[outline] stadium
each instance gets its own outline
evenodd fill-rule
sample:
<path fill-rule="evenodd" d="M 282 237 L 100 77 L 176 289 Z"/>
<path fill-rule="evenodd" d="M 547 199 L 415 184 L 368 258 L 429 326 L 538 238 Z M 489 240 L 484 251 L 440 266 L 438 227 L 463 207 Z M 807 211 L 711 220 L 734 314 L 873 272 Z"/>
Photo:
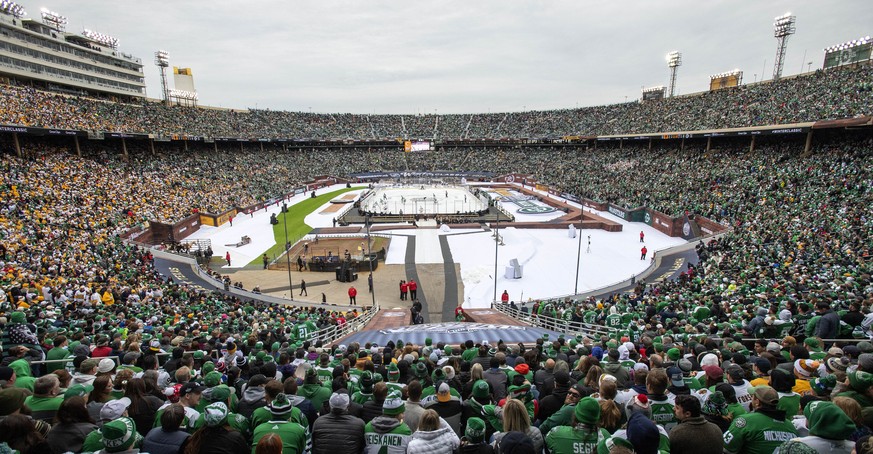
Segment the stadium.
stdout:
<path fill-rule="evenodd" d="M 154 52 L 161 87 L 147 86 L 144 59 L 126 52 L 112 36 L 86 29 L 79 34 L 61 13 L 4 0 L 0 2 L 0 397 L 0 452 L 70 452 L 497 453 L 873 452 L 873 285 L 870 262 L 873 240 L 873 77 L 869 36 L 825 48 L 820 67 L 784 70 L 788 36 L 795 35 L 795 15 L 776 16 L 772 30 L 778 46 L 772 76 L 749 82 L 740 69 L 711 75 L 705 91 L 679 95 L 676 81 L 683 54 L 668 53 L 669 86 L 642 87 L 637 100 L 572 108 L 460 113 L 327 113 L 202 105 L 189 68 L 174 67 L 169 88 L 169 52 Z"/>

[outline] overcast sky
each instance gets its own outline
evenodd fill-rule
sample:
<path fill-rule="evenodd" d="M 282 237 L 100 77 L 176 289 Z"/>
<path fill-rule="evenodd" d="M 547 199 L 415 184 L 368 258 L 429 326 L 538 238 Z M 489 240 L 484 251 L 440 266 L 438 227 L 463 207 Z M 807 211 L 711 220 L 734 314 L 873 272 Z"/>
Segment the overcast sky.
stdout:
<path fill-rule="evenodd" d="M 667 52 L 679 50 L 684 60 L 677 79 L 678 94 L 707 90 L 710 75 L 738 68 L 744 71 L 745 82 L 772 78 L 777 42 L 773 35 L 773 18 L 789 11 L 797 16 L 797 33 L 789 39 L 783 76 L 822 66 L 824 47 L 873 34 L 873 4 L 870 0 L 834 1 L 670 1 L 492 0 L 394 1 L 372 0 L 271 1 L 182 0 L 170 1 L 22 0 L 31 18 L 39 18 L 39 7 L 46 7 L 69 18 L 68 32 L 87 28 L 114 36 L 120 41 L 120 50 L 143 59 L 149 97 L 160 97 L 160 81 L 153 54 L 160 49 L 170 52 L 170 66 L 191 67 L 201 105 L 241 108 L 253 107 L 301 111 L 371 113 L 458 113 L 537 110 L 618 103 L 639 98 L 641 86 L 668 85 Z"/>

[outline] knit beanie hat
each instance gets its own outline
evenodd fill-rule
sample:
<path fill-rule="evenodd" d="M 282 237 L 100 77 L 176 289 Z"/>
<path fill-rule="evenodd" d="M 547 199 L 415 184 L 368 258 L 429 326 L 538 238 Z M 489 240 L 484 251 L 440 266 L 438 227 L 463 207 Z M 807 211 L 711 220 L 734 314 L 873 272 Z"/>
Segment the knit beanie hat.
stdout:
<path fill-rule="evenodd" d="M 369 371 L 364 371 L 361 376 L 359 381 L 361 393 L 367 394 L 371 394 L 373 390 L 374 383 L 373 374 Z"/>
<path fill-rule="evenodd" d="M 215 369 L 215 364 L 210 361 L 206 361 L 202 366 L 201 370 L 201 374 L 205 376 L 206 375 L 214 371 Z"/>
<path fill-rule="evenodd" d="M 288 398 L 286 394 L 280 392 L 267 407 L 270 412 L 275 416 L 282 416 L 287 414 L 291 412 L 294 407 Z"/>
<path fill-rule="evenodd" d="M 472 397 L 480 399 L 487 399 L 490 395 L 490 386 L 486 380 L 480 379 L 475 382 L 472 389 Z"/>
<path fill-rule="evenodd" d="M 213 387 L 217 386 L 221 383 L 222 377 L 222 373 L 215 371 L 211 371 L 205 375 L 203 380 L 203 384 L 208 387 Z"/>
<path fill-rule="evenodd" d="M 873 384 L 873 374 L 867 372 L 861 371 L 856 371 L 848 374 L 850 387 L 857 392 L 861 393 L 865 393 Z"/>
<path fill-rule="evenodd" d="M 420 379 L 428 376 L 428 372 L 427 365 L 423 362 L 419 362 L 415 364 L 414 370 L 416 377 Z"/>
<path fill-rule="evenodd" d="M 396 382 L 399 380 L 400 372 L 398 367 L 395 362 L 391 362 L 387 367 L 388 379 L 389 382 Z"/>
<path fill-rule="evenodd" d="M 21 408 L 26 398 L 25 391 L 19 388 L 7 388 L 0 390 L 0 416 L 7 416 Z"/>
<path fill-rule="evenodd" d="M 26 318 L 24 313 L 19 311 L 16 311 L 11 313 L 9 321 L 11 323 L 21 324 L 26 323 Z"/>
<path fill-rule="evenodd" d="M 784 443 L 780 446 L 778 450 L 780 454 L 818 454 L 819 451 L 807 445 L 800 439 L 793 439 Z"/>
<path fill-rule="evenodd" d="M 677 348 L 672 348 L 667 351 L 667 357 L 672 361 L 676 361 L 680 359 L 681 357 L 681 351 Z"/>
<path fill-rule="evenodd" d="M 577 423 L 589 424 L 590 425 L 596 424 L 599 420 L 601 411 L 599 403 L 597 400 L 591 397 L 585 397 L 576 404 L 574 411 L 574 415 Z"/>
<path fill-rule="evenodd" d="M 651 416 L 651 410 L 650 403 L 647 396 L 643 394 L 639 394 L 630 399 L 626 406 L 627 414 L 632 414 L 638 412 L 640 412 L 647 416 Z"/>
<path fill-rule="evenodd" d="M 636 454 L 657 454 L 658 450 L 660 435 L 659 431 L 655 423 L 640 413 L 634 413 L 628 421 L 626 433 L 629 441 L 633 444 Z"/>
<path fill-rule="evenodd" d="M 533 454 L 536 452 L 531 438 L 524 433 L 514 431 L 506 433 L 498 443 L 498 447 L 495 451 L 501 454 Z"/>
<path fill-rule="evenodd" d="M 794 364 L 794 369 L 797 374 L 804 378 L 809 378 L 812 374 L 816 372 L 820 365 L 818 361 L 816 361 L 805 359 L 797 359 Z"/>
<path fill-rule="evenodd" d="M 727 416 L 727 403 L 725 398 L 721 391 L 716 391 L 709 394 L 701 410 L 705 414 L 716 416 Z"/>
<path fill-rule="evenodd" d="M 329 399 L 330 409 L 347 409 L 350 403 L 349 395 L 343 392 L 341 393 L 334 392 Z"/>
<path fill-rule="evenodd" d="M 216 427 L 221 425 L 226 421 L 228 413 L 227 406 L 222 402 L 215 402 L 204 408 L 204 421 L 208 427 Z"/>
<path fill-rule="evenodd" d="M 468 419 L 466 428 L 465 432 L 465 436 L 470 443 L 481 443 L 484 441 L 485 431 L 486 426 L 483 420 L 477 417 L 472 417 Z"/>
<path fill-rule="evenodd" d="M 132 447 L 136 439 L 136 427 L 133 419 L 126 417 L 122 417 L 106 423 L 105 423 L 101 430 L 104 447 L 107 452 L 120 452 L 125 451 Z"/>
<path fill-rule="evenodd" d="M 804 415 L 807 419 L 809 427 L 809 434 L 831 440 L 847 440 L 856 429 L 856 424 L 845 413 L 841 408 L 831 402 L 825 401 L 815 401 L 808 404 L 804 410 Z"/>
<path fill-rule="evenodd" d="M 405 406 L 404 402 L 401 398 L 400 393 L 396 391 L 392 391 L 385 400 L 383 404 L 383 414 L 389 416 L 395 416 L 405 412 Z"/>

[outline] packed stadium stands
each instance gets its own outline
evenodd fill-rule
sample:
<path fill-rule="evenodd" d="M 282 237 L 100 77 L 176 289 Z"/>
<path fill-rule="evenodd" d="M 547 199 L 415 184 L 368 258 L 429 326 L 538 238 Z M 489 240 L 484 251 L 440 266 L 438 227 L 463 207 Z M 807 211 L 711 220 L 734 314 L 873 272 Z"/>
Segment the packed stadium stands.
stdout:
<path fill-rule="evenodd" d="M 704 130 L 793 123 L 852 117 L 870 113 L 873 97 L 869 66 L 862 66 L 824 71 L 717 91 L 671 98 L 654 102 L 635 102 L 611 105 L 549 111 L 408 116 L 398 115 L 322 114 L 251 109 L 242 111 L 218 109 L 171 107 L 146 101 L 131 103 L 116 103 L 42 92 L 27 86 L 0 86 L 0 124 L 162 135 L 184 135 L 216 137 L 327 139 L 464 138 L 550 138 L 579 135 L 600 135 Z"/>
<path fill-rule="evenodd" d="M 194 144 L 184 153 L 173 143 L 157 143 L 155 153 L 132 140 L 126 157 L 107 142 L 83 141 L 81 159 L 57 138 L 20 137 L 24 157 L 15 157 L 9 134 L 0 135 L 0 344 L 0 443 L 23 452 L 121 452 L 134 446 L 150 452 L 243 452 L 270 441 L 272 432 L 293 452 L 375 452 L 390 443 L 394 452 L 489 451 L 482 443 L 496 433 L 498 451 L 541 452 L 718 452 L 689 442 L 685 422 L 713 432 L 729 452 L 842 448 L 867 442 L 873 426 L 873 347 L 872 340 L 873 137 L 869 127 L 821 134 L 807 154 L 802 140 L 763 138 L 751 152 L 746 142 L 725 140 L 709 150 L 698 143 L 665 142 L 654 148 L 603 144 L 595 149 L 502 147 L 450 148 L 431 153 L 333 148 L 310 150 Z M 635 292 L 579 301 L 546 301 L 512 305 L 527 314 L 610 326 L 611 337 L 543 339 L 539 345 L 482 345 L 478 338 L 461 345 L 401 345 L 401 339 L 384 346 L 321 344 L 314 333 L 357 317 L 355 312 L 271 305 L 193 289 L 160 279 L 148 251 L 122 242 L 117 235 L 150 220 L 174 222 L 196 211 L 216 212 L 268 199 L 316 175 L 345 176 L 362 171 L 387 170 L 523 172 L 569 193 L 630 208 L 643 205 L 671 214 L 702 215 L 733 228 L 729 235 L 697 248 L 701 260 L 675 281 L 640 284 Z M 402 116 L 191 109 L 68 97 L 13 85 L 1 86 L 0 124 L 166 135 L 187 134 L 215 137 L 386 138 L 404 137 L 495 138 L 680 131 L 838 119 L 873 113 L 869 66 L 659 101 L 544 112 L 500 114 Z"/>

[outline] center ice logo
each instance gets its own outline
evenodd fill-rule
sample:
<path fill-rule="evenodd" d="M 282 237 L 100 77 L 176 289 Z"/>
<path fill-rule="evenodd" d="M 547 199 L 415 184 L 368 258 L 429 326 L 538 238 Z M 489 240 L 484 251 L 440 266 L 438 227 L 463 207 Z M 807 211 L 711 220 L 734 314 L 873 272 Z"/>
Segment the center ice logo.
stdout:
<path fill-rule="evenodd" d="M 503 199 L 516 204 L 519 208 L 516 213 L 525 214 L 542 214 L 555 212 L 558 210 L 552 207 L 538 204 L 534 202 L 529 198 L 505 198 Z"/>

